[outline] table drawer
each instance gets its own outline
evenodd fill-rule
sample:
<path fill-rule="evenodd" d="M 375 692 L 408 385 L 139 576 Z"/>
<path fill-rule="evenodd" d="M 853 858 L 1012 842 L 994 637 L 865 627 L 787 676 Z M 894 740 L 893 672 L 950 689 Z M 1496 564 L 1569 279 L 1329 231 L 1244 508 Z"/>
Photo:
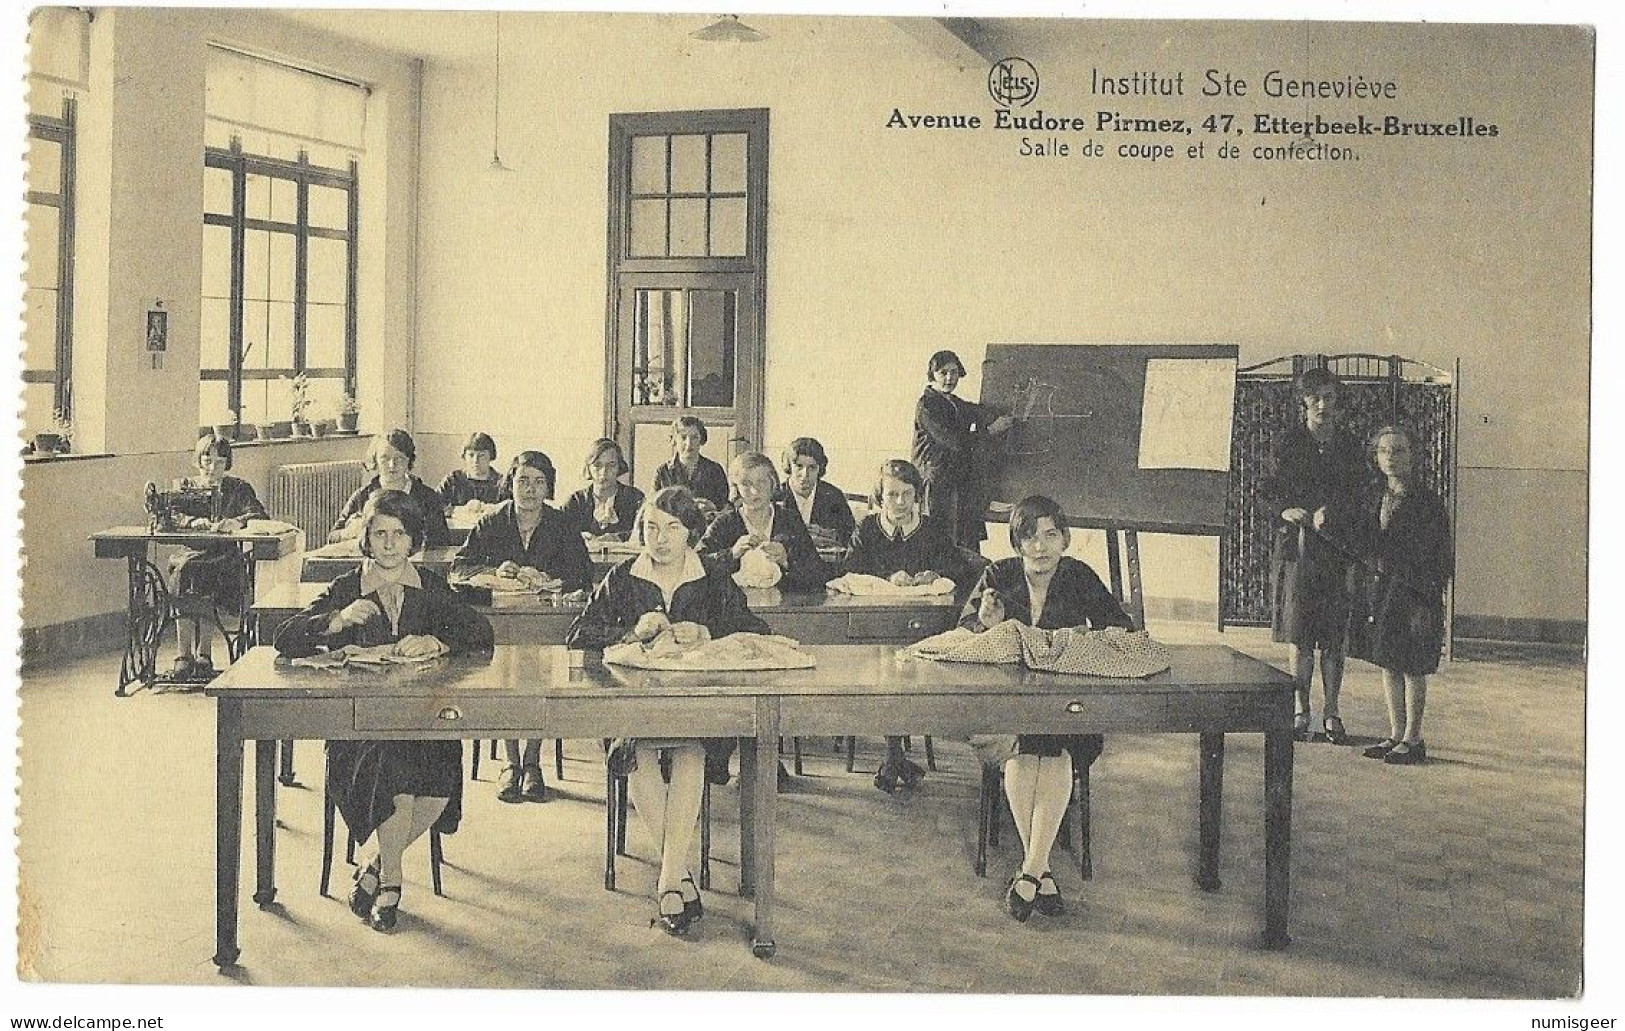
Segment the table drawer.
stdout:
<path fill-rule="evenodd" d="M 911 643 L 951 628 L 955 612 L 951 609 L 946 608 L 928 613 L 916 610 L 852 612 L 848 614 L 847 637 L 854 641 L 896 641 L 900 643 Z"/>
<path fill-rule="evenodd" d="M 394 698 L 358 698 L 355 702 L 355 729 L 362 732 L 388 731 L 526 730 L 543 728 L 547 720 L 549 705 L 545 699 L 526 699 L 398 697 Z"/>
<path fill-rule="evenodd" d="M 422 732 L 472 737 L 502 732 L 564 738 L 632 736 L 713 737 L 755 736 L 756 717 L 755 700 L 748 696 L 731 697 L 569 698 L 512 698 L 466 697 L 357 698 L 355 702 L 355 731 L 388 734 Z"/>

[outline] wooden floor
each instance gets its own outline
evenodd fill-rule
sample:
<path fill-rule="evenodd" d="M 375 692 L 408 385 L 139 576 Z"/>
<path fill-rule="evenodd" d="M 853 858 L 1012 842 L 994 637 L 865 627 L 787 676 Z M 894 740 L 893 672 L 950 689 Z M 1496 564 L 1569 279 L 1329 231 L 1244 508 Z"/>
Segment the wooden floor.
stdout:
<path fill-rule="evenodd" d="M 1291 950 L 1271 954 L 1257 948 L 1262 890 L 1261 741 L 1232 737 L 1226 759 L 1223 890 L 1207 895 L 1193 886 L 1196 765 L 1195 738 L 1113 736 L 1094 773 L 1095 879 L 1082 884 L 1067 852 L 1054 857 L 1069 914 L 1018 925 L 1002 912 L 1002 888 L 1016 861 L 1011 831 L 983 881 L 972 876 L 977 773 L 966 745 L 938 741 L 940 769 L 907 801 L 880 795 L 865 774 L 848 774 L 827 740 L 807 743 L 807 776 L 781 804 L 776 958 L 763 962 L 748 953 L 750 904 L 736 896 L 737 785 L 716 793 L 716 886 L 692 940 L 673 941 L 651 927 L 653 867 L 624 859 L 619 893 L 601 889 L 603 767 L 596 743 L 569 742 L 566 778 L 552 804 L 509 806 L 496 802 L 493 765 L 467 786 L 463 829 L 447 839 L 446 899 L 430 895 L 425 848 L 409 853 L 402 925 L 390 937 L 367 930 L 341 902 L 349 871 L 339 865 L 333 899 L 318 897 L 320 746 L 302 744 L 296 768 L 306 786 L 280 791 L 279 904 L 263 913 L 244 899 L 242 969 L 225 978 L 213 966 L 213 702 L 196 695 L 113 697 L 114 655 L 23 678 L 20 969 L 24 980 L 126 983 L 668 989 L 1115 994 L 1569 998 L 1580 989 L 1581 960 L 1584 671 L 1578 662 L 1536 658 L 1454 663 L 1432 682 L 1427 737 L 1434 762 L 1421 768 L 1390 767 L 1328 744 L 1297 745 Z M 1376 671 L 1351 662 L 1342 709 L 1350 731 L 1368 742 L 1386 731 Z M 1254 631 L 1218 638 L 1280 665 L 1285 651 Z M 1216 640 L 1211 630 L 1172 623 L 1152 630 L 1165 640 Z M 858 766 L 873 773 L 879 741 L 863 741 Z M 634 821 L 630 849 L 645 849 Z"/>

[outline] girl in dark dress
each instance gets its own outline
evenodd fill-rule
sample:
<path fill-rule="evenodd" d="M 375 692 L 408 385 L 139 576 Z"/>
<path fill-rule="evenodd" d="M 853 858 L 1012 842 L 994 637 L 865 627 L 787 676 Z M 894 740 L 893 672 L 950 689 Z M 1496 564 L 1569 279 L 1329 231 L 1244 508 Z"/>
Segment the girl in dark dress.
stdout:
<path fill-rule="evenodd" d="M 926 512 L 949 528 L 955 544 L 975 550 L 985 538 L 986 491 L 983 474 L 984 450 L 990 437 L 1002 436 L 1014 423 L 1010 416 L 1002 415 L 990 420 L 984 406 L 956 397 L 954 392 L 967 371 L 954 351 L 944 350 L 933 353 L 928 364 L 928 383 L 916 407 L 912 457 L 926 484 L 923 501 Z"/>
<path fill-rule="evenodd" d="M 923 480 L 913 464 L 900 458 L 883 462 L 870 502 L 875 510 L 859 524 L 852 537 L 852 546 L 845 563 L 846 571 L 886 578 L 901 586 L 932 582 L 939 576 L 949 577 L 962 592 L 972 583 L 983 566 L 980 560 L 954 545 L 945 527 L 932 517 L 921 514 L 919 500 L 923 493 Z M 924 779 L 925 770 L 905 757 L 903 736 L 886 736 L 887 753 L 874 781 L 876 787 L 891 794 L 900 785 L 915 787 Z"/>
<path fill-rule="evenodd" d="M 823 561 L 794 503 L 774 500 L 778 483 L 776 470 L 770 458 L 758 452 L 747 452 L 735 457 L 730 466 L 730 481 L 739 498 L 737 505 L 719 515 L 706 531 L 698 547 L 705 559 L 732 573 L 738 570 L 744 554 L 757 546 L 784 571 L 779 585 L 786 589 L 815 589 L 823 587 L 834 575 L 836 571 Z"/>
<path fill-rule="evenodd" d="M 1071 540 L 1062 507 L 1048 497 L 1034 496 L 1021 501 L 1010 514 L 1009 538 L 1019 557 L 996 561 L 985 570 L 965 604 L 960 625 L 980 633 L 1010 618 L 1041 629 L 1132 627 L 1132 622 L 1095 572 L 1086 564 L 1064 554 Z M 1022 735 L 1016 738 L 1015 752 L 1004 764 L 1005 790 L 1026 855 L 1005 896 L 1007 909 L 1018 921 L 1025 921 L 1035 909 L 1045 915 L 1059 915 L 1065 907 L 1049 867 L 1049 856 L 1072 793 L 1074 763 L 1091 764 L 1103 749 L 1102 736 L 1092 735 Z"/>
<path fill-rule="evenodd" d="M 785 448 L 782 457 L 782 470 L 786 481 L 775 491 L 774 500 L 794 503 L 817 546 L 849 546 L 855 529 L 855 520 L 844 492 L 824 479 L 828 469 L 828 457 L 820 441 L 810 437 L 798 437 Z"/>
<path fill-rule="evenodd" d="M 193 448 L 198 474 L 187 478 L 187 485 L 218 489 L 218 518 L 211 518 L 213 513 L 182 517 L 182 528 L 230 533 L 242 530 L 248 520 L 269 518 L 250 483 L 225 474 L 232 466 L 231 442 L 220 436 L 201 437 Z M 183 597 L 201 597 L 214 607 L 238 614 L 244 607 L 246 585 L 241 551 L 235 543 L 223 543 L 198 550 L 181 548 L 170 558 L 169 571 L 177 593 Z M 177 680 L 206 679 L 213 676 L 212 652 L 213 634 L 212 620 L 184 615 L 176 619 L 179 652 L 171 676 Z"/>
<path fill-rule="evenodd" d="M 1347 741 L 1339 706 L 1348 613 L 1347 560 L 1320 535 L 1329 520 L 1351 511 L 1367 474 L 1360 444 L 1338 426 L 1340 381 L 1326 369 L 1311 369 L 1302 374 L 1296 387 L 1303 418 L 1276 447 L 1275 472 L 1261 485 L 1260 498 L 1268 519 L 1277 527 L 1272 556 L 1273 640 L 1288 643 L 1292 673 L 1297 682 L 1294 731 L 1299 740 L 1308 740 L 1312 721 L 1310 692 L 1318 648 L 1324 697 L 1323 728 L 1327 741 L 1337 745 Z"/>
<path fill-rule="evenodd" d="M 1364 750 L 1364 755 L 1402 766 L 1426 761 L 1426 748 L 1422 734 L 1428 675 L 1437 670 L 1444 632 L 1444 591 L 1453 567 L 1449 518 L 1442 500 L 1415 482 L 1415 440 L 1405 428 L 1389 424 L 1378 429 L 1371 438 L 1372 459 L 1382 477 L 1362 498 L 1350 533 L 1362 558 L 1349 572 L 1353 596 L 1349 630 L 1349 654 L 1381 666 L 1390 727 L 1388 738 Z"/>
<path fill-rule="evenodd" d="M 367 456 L 366 465 L 375 475 L 348 499 L 328 537 L 329 543 L 356 539 L 360 536 L 361 514 L 367 502 L 376 493 L 386 489 L 408 493 L 423 512 L 425 526 L 422 547 L 445 546 L 453 543 L 445 518 L 443 500 L 439 494 L 411 472 L 415 459 L 415 442 L 405 430 L 397 428 L 375 438 Z"/>
<path fill-rule="evenodd" d="M 503 477 L 492 468 L 497 456 L 497 449 L 492 437 L 484 432 L 476 432 L 471 435 L 462 452 L 463 468 L 454 470 L 443 479 L 439 487 L 443 508 L 448 512 L 477 500 L 486 506 L 493 506 L 503 501 Z"/>
<path fill-rule="evenodd" d="M 606 576 L 565 635 L 570 647 L 597 649 L 627 641 L 649 641 L 668 629 L 681 644 L 742 632 L 769 633 L 767 625 L 749 610 L 743 592 L 725 571 L 707 568 L 694 548 L 705 526 L 703 514 L 687 488 L 659 490 L 644 507 L 639 519 L 644 552 L 616 566 Z M 611 769 L 626 774 L 630 798 L 652 838 L 661 859 L 656 891 L 659 923 L 669 934 L 682 934 L 704 912 L 698 890 L 687 868 L 700 811 L 704 782 L 725 783 L 732 740 L 658 739 L 625 739 L 614 746 L 610 755 Z"/>
<path fill-rule="evenodd" d="M 586 457 L 584 475 L 590 485 L 571 494 L 562 510 L 577 532 L 596 537 L 610 537 L 623 541 L 628 540 L 634 530 L 638 513 L 645 499 L 642 491 L 619 480 L 631 470 L 617 442 L 609 438 L 600 438 L 593 443 Z"/>
<path fill-rule="evenodd" d="M 299 658 L 352 644 L 370 646 L 392 643 L 403 658 L 491 651 L 494 633 L 485 618 L 459 602 L 439 574 L 415 568 L 408 557 L 422 546 L 425 521 L 420 507 L 405 493 L 383 490 L 370 499 L 361 515 L 362 567 L 336 579 L 313 603 L 279 627 L 273 642 L 280 655 Z M 443 833 L 455 832 L 459 821 L 462 780 L 461 742 L 390 740 L 386 741 L 328 741 L 327 790 L 341 812 L 353 840 L 363 844 L 376 833 L 378 854 L 359 869 L 348 903 L 378 931 L 394 928 L 403 884 L 402 857 L 409 844 L 433 827 Z"/>
<path fill-rule="evenodd" d="M 656 491 L 672 486 L 688 487 L 709 520 L 729 504 L 729 484 L 727 472 L 720 464 L 701 454 L 701 447 L 708 442 L 709 436 L 706 426 L 698 417 L 684 415 L 673 421 L 670 432 L 674 457 L 656 468 L 654 486 Z"/>
<path fill-rule="evenodd" d="M 461 579 L 488 572 L 512 576 L 533 587 L 553 579 L 562 580 L 561 591 L 586 591 L 591 587 L 592 565 L 582 538 L 564 514 L 545 504 L 553 496 L 554 467 L 546 454 L 529 449 L 516 455 L 506 481 L 509 498 L 481 517 L 452 562 L 452 577 Z M 525 740 L 522 755 L 519 740 L 505 740 L 507 764 L 499 786 L 498 800 L 509 803 L 549 800 L 540 762 L 542 739 Z"/>

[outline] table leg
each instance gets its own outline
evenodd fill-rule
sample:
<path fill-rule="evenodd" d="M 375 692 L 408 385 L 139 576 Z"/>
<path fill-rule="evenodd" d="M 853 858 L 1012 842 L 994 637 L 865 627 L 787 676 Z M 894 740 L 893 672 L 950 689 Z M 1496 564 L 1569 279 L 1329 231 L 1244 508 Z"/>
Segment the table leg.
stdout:
<path fill-rule="evenodd" d="M 739 776 L 740 794 L 740 896 L 747 898 L 753 897 L 755 889 L 755 853 L 754 846 L 755 820 L 755 795 L 753 787 L 756 778 L 757 758 L 755 748 L 757 738 L 740 739 L 740 772 Z"/>
<path fill-rule="evenodd" d="M 779 698 L 763 696 L 757 699 L 754 777 L 740 786 L 753 795 L 753 841 L 755 917 L 752 951 L 757 958 L 771 958 L 777 948 L 772 933 L 772 908 L 774 884 L 774 830 L 777 795 L 777 750 L 779 714 Z"/>
<path fill-rule="evenodd" d="M 256 890 L 252 898 L 257 905 L 266 906 L 275 901 L 275 792 L 276 784 L 275 773 L 278 744 L 277 740 L 255 740 L 254 745 L 254 774 L 256 829 Z"/>
<path fill-rule="evenodd" d="M 280 742 L 280 763 L 278 777 L 278 781 L 285 786 L 292 786 L 298 783 L 293 764 L 294 741 L 290 739 L 285 739 Z"/>
<path fill-rule="evenodd" d="M 240 953 L 237 938 L 239 874 L 240 870 L 243 762 L 240 703 L 221 697 L 217 702 L 216 834 L 217 949 L 212 961 L 219 967 L 235 966 Z"/>
<path fill-rule="evenodd" d="M 1223 732 L 1204 732 L 1199 735 L 1199 856 L 1196 884 L 1205 891 L 1217 891 L 1221 885 L 1219 874 L 1220 858 L 1223 780 L 1224 736 Z"/>
<path fill-rule="evenodd" d="M 1267 949 L 1283 949 L 1289 944 L 1288 919 L 1290 896 L 1290 853 L 1293 753 L 1293 741 L 1290 729 L 1266 731 L 1264 754 L 1265 827 L 1265 925 L 1263 943 Z"/>

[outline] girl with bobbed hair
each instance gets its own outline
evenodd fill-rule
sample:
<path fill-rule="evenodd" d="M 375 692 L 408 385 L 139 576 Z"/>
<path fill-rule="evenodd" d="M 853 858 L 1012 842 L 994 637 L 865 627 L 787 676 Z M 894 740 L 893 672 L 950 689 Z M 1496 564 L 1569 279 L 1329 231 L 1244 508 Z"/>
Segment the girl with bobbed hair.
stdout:
<path fill-rule="evenodd" d="M 453 542 L 444 514 L 444 498 L 411 472 L 415 463 L 416 451 L 414 439 L 404 429 L 394 428 L 374 438 L 365 461 L 366 469 L 375 475 L 348 499 L 329 535 L 329 542 L 357 539 L 360 535 L 360 515 L 369 499 L 379 491 L 392 490 L 408 493 L 422 511 L 425 524 L 422 547 L 448 546 Z"/>
<path fill-rule="evenodd" d="M 985 537 L 986 492 L 985 479 L 986 450 L 990 439 L 1002 436 L 1014 423 L 1009 415 L 992 416 L 982 405 L 958 397 L 954 391 L 967 372 L 963 363 L 951 349 L 934 352 L 928 363 L 928 382 L 916 406 L 912 458 L 925 482 L 923 502 L 925 511 L 945 524 L 957 545 L 975 549 Z"/>
<path fill-rule="evenodd" d="M 774 500 L 794 503 L 816 544 L 849 547 L 856 524 L 851 507 L 843 491 L 826 480 L 829 460 L 823 445 L 813 437 L 797 437 L 782 452 L 781 469 L 785 479 L 774 495 Z"/>
<path fill-rule="evenodd" d="M 623 541 L 629 539 L 636 524 L 638 513 L 645 499 L 643 491 L 620 481 L 630 470 L 619 444 L 611 438 L 599 438 L 589 448 L 584 463 L 584 476 L 588 485 L 572 493 L 563 507 L 563 512 L 577 531 L 595 537 L 612 537 Z"/>

